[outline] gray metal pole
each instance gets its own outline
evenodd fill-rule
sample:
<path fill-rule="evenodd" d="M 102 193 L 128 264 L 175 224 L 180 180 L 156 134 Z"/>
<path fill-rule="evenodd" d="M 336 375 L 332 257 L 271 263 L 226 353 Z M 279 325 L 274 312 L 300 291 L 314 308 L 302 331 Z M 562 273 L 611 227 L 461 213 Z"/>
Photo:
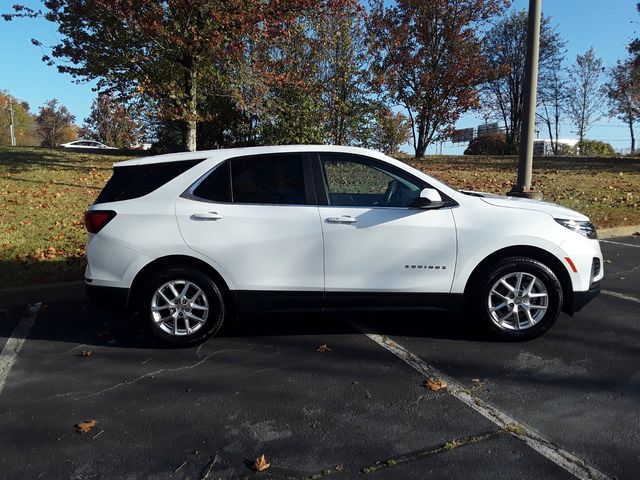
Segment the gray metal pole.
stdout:
<path fill-rule="evenodd" d="M 533 146 L 535 134 L 535 116 L 537 100 L 537 89 L 541 12 L 541 0 L 529 0 L 526 60 L 525 68 L 523 105 L 519 152 L 519 163 L 517 184 L 507 195 L 521 196 L 541 199 L 543 194 L 531 190 L 533 154 Z"/>
<path fill-rule="evenodd" d="M 9 116 L 10 138 L 11 147 L 12 146 L 16 146 L 15 136 L 14 125 L 14 112 L 12 104 L 12 100 L 13 99 L 9 98 L 9 104 L 8 108 Z"/>

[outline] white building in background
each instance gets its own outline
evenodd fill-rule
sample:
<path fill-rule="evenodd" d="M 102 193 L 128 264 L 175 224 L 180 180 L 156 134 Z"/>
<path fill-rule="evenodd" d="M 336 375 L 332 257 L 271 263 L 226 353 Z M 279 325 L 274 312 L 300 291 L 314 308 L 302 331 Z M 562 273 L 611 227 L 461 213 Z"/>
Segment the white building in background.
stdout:
<path fill-rule="evenodd" d="M 551 140 L 547 139 L 535 139 L 534 142 L 534 156 L 553 156 L 554 154 Z M 568 146 L 572 148 L 575 147 L 579 140 L 571 139 L 559 139 L 558 142 L 559 144 Z"/>

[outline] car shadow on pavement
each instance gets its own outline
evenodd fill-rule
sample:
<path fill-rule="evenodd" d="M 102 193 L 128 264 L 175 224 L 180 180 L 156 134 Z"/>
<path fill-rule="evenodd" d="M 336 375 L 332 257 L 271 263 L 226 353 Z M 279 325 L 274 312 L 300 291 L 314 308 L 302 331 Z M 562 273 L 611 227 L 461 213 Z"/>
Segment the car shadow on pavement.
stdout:
<path fill-rule="evenodd" d="M 388 311 L 386 312 L 328 313 L 299 312 L 295 313 L 274 313 L 242 316 L 228 323 L 219 334 L 219 338 L 241 338 L 333 335 L 361 333 L 354 325 L 365 325 L 373 331 L 387 335 L 447 339 L 466 341 L 492 341 L 492 336 L 467 319 L 453 313 L 428 311 Z M 30 339 L 119 348 L 133 348 L 148 349 L 167 348 L 171 346 L 153 337 L 139 316 L 113 313 L 100 310 L 83 301 L 69 301 L 44 305 L 33 328 L 29 334 Z"/>

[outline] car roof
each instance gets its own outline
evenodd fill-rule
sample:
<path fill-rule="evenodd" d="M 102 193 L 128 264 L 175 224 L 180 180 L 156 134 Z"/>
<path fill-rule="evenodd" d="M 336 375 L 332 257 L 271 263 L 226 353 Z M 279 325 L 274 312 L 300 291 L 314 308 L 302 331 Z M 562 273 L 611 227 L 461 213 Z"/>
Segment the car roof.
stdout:
<path fill-rule="evenodd" d="M 114 167 L 130 166 L 203 159 L 210 160 L 221 160 L 240 156 L 257 155 L 275 153 L 318 152 L 327 152 L 359 154 L 382 159 L 389 159 L 385 155 L 377 151 L 356 147 L 329 145 L 280 145 L 276 146 L 248 147 L 175 153 L 144 157 L 137 158 L 115 163 Z"/>

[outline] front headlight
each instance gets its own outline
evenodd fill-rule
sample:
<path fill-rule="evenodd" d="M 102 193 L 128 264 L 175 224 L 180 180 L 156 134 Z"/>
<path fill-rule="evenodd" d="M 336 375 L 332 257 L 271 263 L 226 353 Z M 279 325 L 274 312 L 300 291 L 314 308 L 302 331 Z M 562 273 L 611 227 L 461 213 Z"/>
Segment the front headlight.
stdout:
<path fill-rule="evenodd" d="M 595 226 L 591 222 L 585 221 L 580 221 L 564 219 L 560 219 L 556 218 L 555 221 L 565 227 L 569 229 L 590 239 L 597 239 L 597 232 Z"/>

